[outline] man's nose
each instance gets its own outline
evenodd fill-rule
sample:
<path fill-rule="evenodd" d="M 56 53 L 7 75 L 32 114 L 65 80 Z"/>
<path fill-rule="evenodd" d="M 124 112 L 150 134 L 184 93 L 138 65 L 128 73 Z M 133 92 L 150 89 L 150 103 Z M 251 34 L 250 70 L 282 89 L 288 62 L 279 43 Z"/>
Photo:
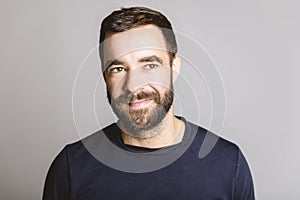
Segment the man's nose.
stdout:
<path fill-rule="evenodd" d="M 138 70 L 129 70 L 126 75 L 125 80 L 125 84 L 123 85 L 124 89 L 130 92 L 134 92 L 146 84 L 147 82 L 148 81 L 146 76 L 143 76 L 143 74 L 138 72 Z"/>

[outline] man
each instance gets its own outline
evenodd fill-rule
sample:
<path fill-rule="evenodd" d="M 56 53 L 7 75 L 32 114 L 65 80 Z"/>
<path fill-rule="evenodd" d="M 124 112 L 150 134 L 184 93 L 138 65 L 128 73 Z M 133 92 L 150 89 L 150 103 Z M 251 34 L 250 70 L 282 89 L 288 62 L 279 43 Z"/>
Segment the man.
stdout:
<path fill-rule="evenodd" d="M 108 99 L 114 112 L 119 118 L 118 122 L 107 127 L 78 142 L 66 146 L 52 163 L 47 176 L 44 190 L 43 199 L 173 199 L 221 199 L 250 200 L 254 199 L 254 192 L 252 178 L 246 161 L 242 153 L 236 145 L 224 139 L 220 138 L 206 157 L 199 158 L 199 150 L 203 143 L 204 139 L 207 135 L 215 137 L 212 133 L 187 121 L 182 117 L 173 116 L 173 84 L 180 70 L 180 59 L 177 53 L 177 46 L 174 33 L 171 25 L 167 18 L 159 12 L 143 7 L 131 7 L 115 11 L 103 20 L 100 33 L 100 54 L 104 78 L 106 83 Z"/>

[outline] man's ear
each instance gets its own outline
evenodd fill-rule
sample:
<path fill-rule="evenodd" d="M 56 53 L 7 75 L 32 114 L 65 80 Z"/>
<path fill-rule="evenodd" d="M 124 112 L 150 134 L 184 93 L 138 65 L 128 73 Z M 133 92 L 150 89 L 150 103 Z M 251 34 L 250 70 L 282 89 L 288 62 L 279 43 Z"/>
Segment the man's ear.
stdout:
<path fill-rule="evenodd" d="M 179 53 L 176 53 L 172 63 L 173 77 L 173 81 L 174 83 L 177 79 L 180 73 L 181 65 L 181 59 L 179 55 L 177 54 Z"/>
<path fill-rule="evenodd" d="M 107 71 L 105 71 L 102 73 L 103 77 L 103 78 L 106 84 L 106 73 L 105 72 Z"/>

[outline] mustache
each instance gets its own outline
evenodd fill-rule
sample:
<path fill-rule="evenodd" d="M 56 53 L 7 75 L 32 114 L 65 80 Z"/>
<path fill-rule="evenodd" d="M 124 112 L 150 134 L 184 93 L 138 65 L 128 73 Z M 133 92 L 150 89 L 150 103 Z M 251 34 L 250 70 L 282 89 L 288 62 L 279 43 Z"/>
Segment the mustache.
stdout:
<path fill-rule="evenodd" d="M 128 103 L 138 100 L 148 99 L 152 99 L 156 102 L 159 102 L 160 98 L 160 97 L 159 93 L 154 91 L 150 92 L 140 91 L 142 92 L 135 93 L 127 92 L 124 94 L 120 96 L 116 99 L 117 102 Z"/>

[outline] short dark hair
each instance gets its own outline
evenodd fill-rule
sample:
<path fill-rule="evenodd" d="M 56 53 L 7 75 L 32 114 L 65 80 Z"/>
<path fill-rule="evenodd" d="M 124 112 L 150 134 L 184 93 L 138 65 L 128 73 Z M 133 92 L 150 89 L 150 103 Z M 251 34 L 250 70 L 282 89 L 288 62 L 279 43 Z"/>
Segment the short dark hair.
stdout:
<path fill-rule="evenodd" d="M 166 42 L 167 52 L 168 50 L 171 64 L 177 52 L 177 45 L 175 35 L 171 24 L 169 20 L 161 13 L 157 11 L 144 7 L 130 7 L 128 8 L 122 8 L 113 12 L 104 19 L 101 24 L 100 34 L 99 49 L 100 57 L 103 66 L 103 45 L 100 44 L 105 40 L 107 33 L 117 33 L 126 31 L 130 29 L 145 25 L 149 25 L 151 24 L 157 26 L 161 30 Z"/>

